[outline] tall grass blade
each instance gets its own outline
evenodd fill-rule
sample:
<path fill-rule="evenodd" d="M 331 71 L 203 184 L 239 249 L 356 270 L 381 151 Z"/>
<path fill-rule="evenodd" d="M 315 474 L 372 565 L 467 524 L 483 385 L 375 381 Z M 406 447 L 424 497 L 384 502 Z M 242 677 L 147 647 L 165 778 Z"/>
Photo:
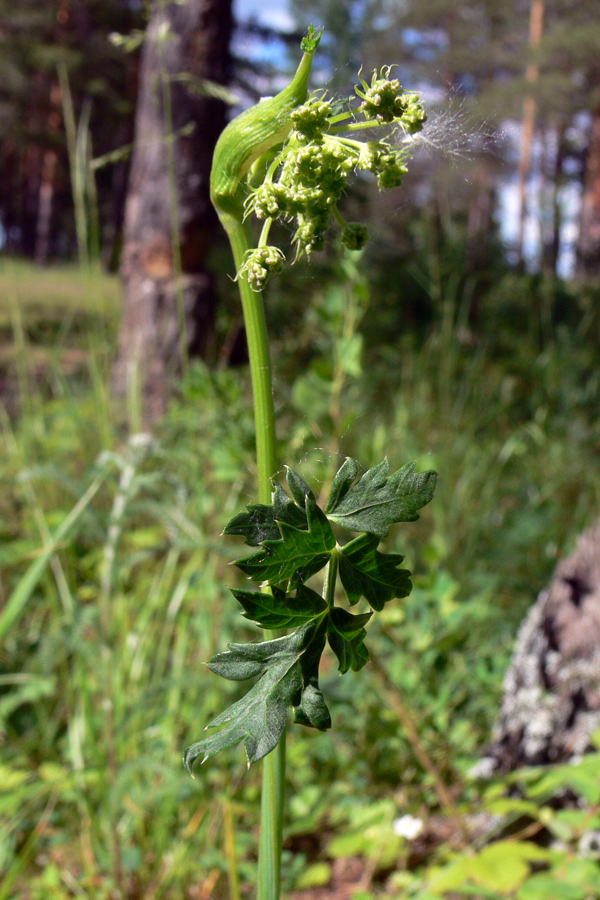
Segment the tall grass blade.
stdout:
<path fill-rule="evenodd" d="M 44 573 L 54 554 L 60 545 L 67 537 L 98 491 L 108 474 L 109 468 L 105 467 L 97 476 L 55 532 L 50 543 L 42 552 L 20 580 L 8 599 L 0 617 L 0 641 L 19 617 Z"/>

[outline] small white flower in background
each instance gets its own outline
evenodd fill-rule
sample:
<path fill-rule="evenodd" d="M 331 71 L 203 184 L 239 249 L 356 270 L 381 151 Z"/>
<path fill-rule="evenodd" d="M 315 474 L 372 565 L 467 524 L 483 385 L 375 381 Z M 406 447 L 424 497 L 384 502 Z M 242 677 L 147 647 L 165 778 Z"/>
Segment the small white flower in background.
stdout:
<path fill-rule="evenodd" d="M 396 835 L 406 838 L 408 840 L 413 840 L 422 832 L 424 825 L 422 820 L 409 814 L 407 814 L 394 820 L 392 824 L 393 829 Z"/>
<path fill-rule="evenodd" d="M 589 859 L 600 859 L 600 831 L 596 830 L 592 830 L 583 834 L 579 841 L 578 848 L 580 855 Z"/>

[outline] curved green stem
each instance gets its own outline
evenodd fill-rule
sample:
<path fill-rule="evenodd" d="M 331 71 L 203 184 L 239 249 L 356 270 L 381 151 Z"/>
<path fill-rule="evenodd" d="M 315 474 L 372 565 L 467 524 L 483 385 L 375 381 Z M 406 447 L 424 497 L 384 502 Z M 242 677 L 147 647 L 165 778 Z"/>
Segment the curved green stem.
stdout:
<path fill-rule="evenodd" d="M 275 418 L 273 398 L 270 355 L 263 300 L 261 294 L 252 290 L 245 276 L 240 274 L 238 281 L 243 310 L 247 339 L 253 392 L 258 476 L 258 490 L 259 502 L 268 505 L 271 501 L 271 479 L 277 471 L 276 455 Z M 246 252 L 253 247 L 248 226 L 237 221 L 232 217 L 227 217 L 226 230 L 231 244 L 237 271 L 241 268 Z"/>
<path fill-rule="evenodd" d="M 259 502 L 265 504 L 271 503 L 271 479 L 277 470 L 275 424 L 270 355 L 262 295 L 251 289 L 245 276 L 240 274 L 238 281 L 246 329 L 254 403 Z M 263 777 L 261 797 L 261 818 L 258 871 L 258 900 L 279 900 L 285 778 L 285 731 L 279 744 L 263 761 Z M 239 272 L 247 251 L 252 248 L 249 227 L 233 216 L 221 215 L 221 220 L 226 230 L 232 247 L 236 268 Z"/>
<path fill-rule="evenodd" d="M 270 229 L 273 222 L 273 218 L 267 218 L 264 222 L 259 239 L 257 247 L 259 248 L 267 246 Z"/>

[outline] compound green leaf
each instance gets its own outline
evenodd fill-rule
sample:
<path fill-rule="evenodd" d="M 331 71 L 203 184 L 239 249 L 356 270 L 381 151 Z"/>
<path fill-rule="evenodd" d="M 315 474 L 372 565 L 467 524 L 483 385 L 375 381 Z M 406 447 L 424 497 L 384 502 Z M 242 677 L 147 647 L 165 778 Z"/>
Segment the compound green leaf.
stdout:
<path fill-rule="evenodd" d="M 291 500 L 287 496 L 279 483 L 275 482 L 273 486 L 272 505 L 259 504 L 248 506 L 246 512 L 238 513 L 226 526 L 223 533 L 229 535 L 236 535 L 244 537 L 246 543 L 251 546 L 258 546 L 264 541 L 277 540 L 282 538 L 278 522 L 283 522 L 297 528 L 304 529 L 308 527 L 305 509 L 298 506 Z"/>
<path fill-rule="evenodd" d="M 314 500 L 307 496 L 306 507 L 308 530 L 303 530 L 283 522 L 279 523 L 281 539 L 276 541 L 262 541 L 262 549 L 252 556 L 238 560 L 234 563 L 249 577 L 256 582 L 268 582 L 275 585 L 291 584 L 296 585 L 305 581 L 324 566 L 336 544 L 335 537 L 327 519 Z"/>
<path fill-rule="evenodd" d="M 335 508 L 344 498 L 356 480 L 360 467 L 358 462 L 350 458 L 346 458 L 343 464 L 336 474 L 333 481 L 328 500 L 323 510 L 327 514 Z"/>
<path fill-rule="evenodd" d="M 350 669 L 358 671 L 369 661 L 369 654 L 364 639 L 366 632 L 364 626 L 369 620 L 373 613 L 354 615 L 341 608 L 333 607 L 330 611 L 327 628 L 327 636 L 331 647 L 338 659 L 340 673 L 344 674 Z"/>
<path fill-rule="evenodd" d="M 320 689 L 310 684 L 303 688 L 300 703 L 294 709 L 294 723 L 316 728 L 319 730 L 324 731 L 331 728 L 331 717 L 322 693 Z"/>
<path fill-rule="evenodd" d="M 319 594 L 304 585 L 298 585 L 295 597 L 288 596 L 281 590 L 273 587 L 273 593 L 266 593 L 249 590 L 232 590 L 233 594 L 244 609 L 244 617 L 267 629 L 296 628 L 324 613 L 327 609 L 327 604 Z"/>
<path fill-rule="evenodd" d="M 346 487 L 351 467 L 347 467 L 347 474 L 340 480 L 342 487 L 339 498 L 327 504 L 327 518 L 349 530 L 371 533 L 382 537 L 386 536 L 390 525 L 399 522 L 415 521 L 418 517 L 418 511 L 432 499 L 438 474 L 432 471 L 415 473 L 415 463 L 409 463 L 389 476 L 389 462 L 385 460 L 367 471 L 356 484 Z"/>
<path fill-rule="evenodd" d="M 324 644 L 324 622 L 311 622 L 290 635 L 271 641 L 248 645 L 232 644 L 229 651 L 218 655 L 208 664 L 212 670 L 228 678 L 239 679 L 246 673 L 262 675 L 246 695 L 214 719 L 209 727 L 225 726 L 220 732 L 193 744 L 185 751 L 183 760 L 189 772 L 198 758 L 203 762 L 221 750 L 234 745 L 243 740 L 247 759 L 249 764 L 262 758 L 275 748 L 285 728 L 290 706 L 300 706 L 309 724 L 322 728 L 330 727 L 330 718 L 321 695 L 321 703 L 316 695 L 320 692 L 315 682 L 315 662 L 321 655 Z M 308 657 L 303 665 L 304 654 Z"/>
<path fill-rule="evenodd" d="M 311 489 L 302 478 L 288 467 L 286 470 L 286 480 L 295 502 L 301 509 L 305 507 L 306 499 L 308 498 L 315 502 L 315 497 Z"/>
<path fill-rule="evenodd" d="M 409 570 L 398 568 L 404 558 L 397 554 L 382 554 L 376 548 L 380 540 L 376 535 L 364 534 L 345 545 L 340 556 L 339 565 L 340 578 L 351 604 L 355 605 L 363 595 L 373 610 L 381 611 L 386 603 L 394 598 L 407 597 L 412 588 Z"/>
<path fill-rule="evenodd" d="M 305 652 L 300 661 L 302 676 L 303 686 L 299 702 L 295 701 L 294 722 L 317 728 L 322 731 L 331 728 L 331 717 L 319 685 L 319 666 L 326 639 L 326 627 L 324 621 L 315 634 L 315 638 Z"/>
<path fill-rule="evenodd" d="M 352 606 L 363 596 L 374 610 L 381 610 L 391 598 L 407 596 L 411 588 L 410 573 L 400 568 L 403 558 L 397 554 L 381 554 L 376 548 L 392 523 L 417 519 L 417 511 L 431 499 L 437 475 L 433 472 L 416 474 L 413 462 L 390 476 L 388 460 L 367 471 L 357 482 L 359 467 L 355 460 L 347 459 L 336 474 L 324 512 L 318 507 L 313 492 L 301 477 L 288 468 L 285 475 L 291 499 L 278 482 L 273 484 L 272 505 L 255 504 L 229 522 L 224 533 L 240 535 L 258 551 L 234 563 L 253 581 L 269 584 L 270 590 L 232 590 L 248 619 L 267 629 L 297 629 L 283 638 L 248 644 L 230 644 L 228 650 L 213 657 L 207 665 L 213 672 L 233 681 L 257 678 L 247 694 L 214 719 L 209 726 L 222 729 L 187 748 L 183 761 L 190 772 L 197 759 L 204 760 L 243 740 L 249 764 L 265 756 L 278 744 L 292 707 L 296 722 L 322 730 L 332 727 L 330 714 L 319 686 L 319 666 L 326 640 L 336 655 L 341 673 L 362 668 L 370 658 L 364 641 L 371 612 L 356 616 L 339 607 L 329 607 L 326 601 L 304 583 L 331 560 L 334 553 L 339 563 L 337 570 Z M 331 522 L 364 533 L 341 548 L 337 545 Z"/>

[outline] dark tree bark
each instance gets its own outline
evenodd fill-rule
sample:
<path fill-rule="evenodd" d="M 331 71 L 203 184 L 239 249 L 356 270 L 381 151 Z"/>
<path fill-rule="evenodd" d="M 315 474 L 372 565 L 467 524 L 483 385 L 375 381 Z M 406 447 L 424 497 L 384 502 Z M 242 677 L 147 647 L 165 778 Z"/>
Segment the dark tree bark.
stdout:
<path fill-rule="evenodd" d="M 556 142 L 556 151 L 554 159 L 553 170 L 548 180 L 549 186 L 551 220 L 548 234 L 544 236 L 543 251 L 543 266 L 544 270 L 554 275 L 558 274 L 557 269 L 561 246 L 561 230 L 562 220 L 560 200 L 560 191 L 563 185 L 564 177 L 563 171 L 566 149 L 565 140 L 566 124 L 562 119 L 555 128 Z"/>
<path fill-rule="evenodd" d="M 527 186 L 531 171 L 531 164 L 536 122 L 537 104 L 533 95 L 529 94 L 524 98 L 522 119 L 520 156 L 518 170 L 519 216 L 516 249 L 517 265 L 523 266 L 523 250 L 525 225 L 528 213 L 527 206 Z M 545 9 L 544 0 L 532 0 L 530 14 L 529 47 L 533 51 L 540 43 L 543 32 L 543 22 Z M 536 61 L 531 61 L 527 66 L 526 79 L 532 86 L 539 80 L 539 67 Z"/>
<path fill-rule="evenodd" d="M 496 205 L 496 194 L 493 175 L 485 159 L 479 159 L 474 167 L 473 174 L 474 187 L 469 208 L 467 230 L 467 266 L 470 271 L 485 269 L 490 264 L 490 237 L 493 232 L 493 218 Z"/>
<path fill-rule="evenodd" d="M 595 108 L 593 115 L 590 138 L 585 169 L 579 239 L 578 246 L 577 272 L 580 277 L 600 277 L 600 106 Z"/>
<path fill-rule="evenodd" d="M 185 321 L 187 351 L 205 355 L 213 332 L 215 300 L 211 276 L 206 267 L 207 253 L 219 225 L 209 199 L 209 178 L 213 147 L 226 122 L 226 105 L 206 92 L 206 81 L 226 85 L 229 73 L 229 46 L 232 29 L 231 0 L 187 0 L 183 3 L 155 0 L 142 54 L 134 146 L 125 215 L 124 244 L 121 270 L 124 286 L 124 308 L 119 351 L 113 372 L 113 389 L 118 398 L 139 390 L 145 424 L 162 415 L 175 377 L 179 374 L 186 351 L 182 343 L 182 325 Z M 180 260 L 182 275 L 177 277 Z M 169 140 L 174 142 L 170 155 Z"/>
<path fill-rule="evenodd" d="M 481 775 L 509 771 L 523 765 L 547 764 L 565 761 L 582 754 L 591 746 L 591 736 L 600 726 L 600 522 L 581 536 L 572 554 L 560 563 L 548 588 L 541 593 L 522 625 L 516 643 L 512 661 L 506 675 L 504 701 L 494 732 L 493 743 L 475 770 Z"/>

